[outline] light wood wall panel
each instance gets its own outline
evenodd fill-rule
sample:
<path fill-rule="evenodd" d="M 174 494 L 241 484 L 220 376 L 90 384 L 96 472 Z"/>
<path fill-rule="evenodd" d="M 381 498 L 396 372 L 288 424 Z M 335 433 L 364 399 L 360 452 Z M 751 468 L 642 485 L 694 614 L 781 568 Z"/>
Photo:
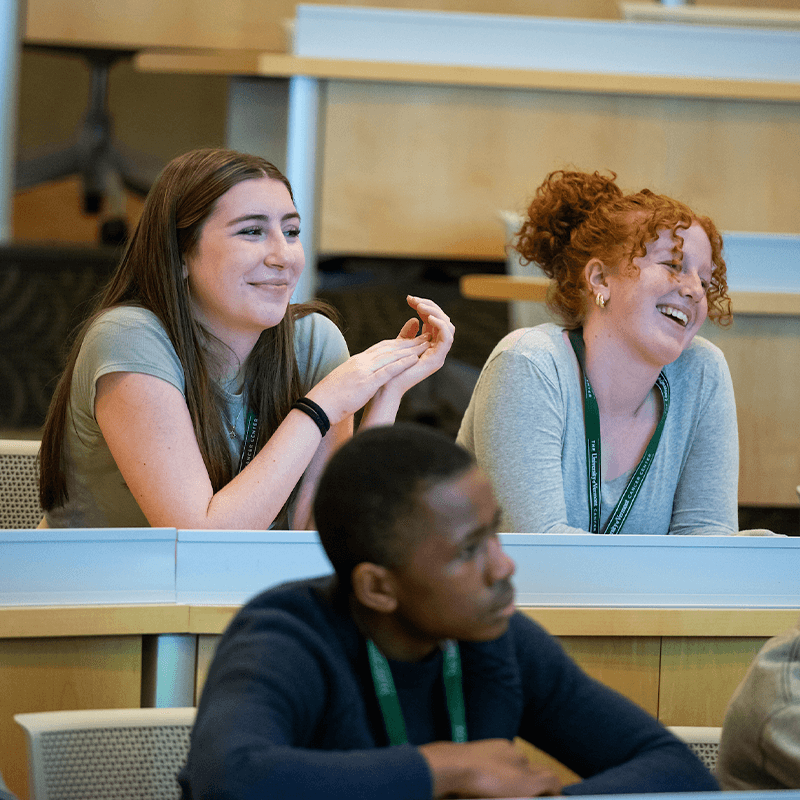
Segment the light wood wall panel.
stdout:
<path fill-rule="evenodd" d="M 659 719 L 664 725 L 721 726 L 729 700 L 744 676 L 747 669 L 767 639 L 761 638 L 726 638 L 692 639 L 677 637 L 663 639 L 662 647 Z"/>
<path fill-rule="evenodd" d="M 725 329 L 706 323 L 700 332 L 723 350 L 730 368 L 736 399 L 740 449 L 739 500 L 740 505 L 797 506 L 796 486 L 800 483 L 800 417 L 797 413 L 797 398 L 800 394 L 800 371 L 796 368 L 800 361 L 800 317 L 736 316 L 734 307 L 734 323 Z"/>
<path fill-rule="evenodd" d="M 113 44 L 119 46 L 214 47 L 283 50 L 288 42 L 285 21 L 294 17 L 297 0 L 275 0 L 265 3 L 254 0 L 231 0 L 223 5 L 217 0 L 174 0 L 164 3 L 153 0 L 122 0 L 116 3 L 96 3 L 91 0 L 28 0 L 25 31 L 30 39 L 51 41 L 67 38 L 74 42 Z M 495 0 L 347 0 L 318 0 L 327 4 L 464 12 L 617 19 L 619 12 L 616 0 Z M 704 0 L 705 4 L 760 8 L 765 5 L 759 0 Z M 799 7 L 797 0 L 770 0 L 769 5 L 776 8 L 795 9 Z"/>
<path fill-rule="evenodd" d="M 569 655 L 592 677 L 629 698 L 653 716 L 658 716 L 659 673 L 661 643 L 659 637 L 558 637 Z"/>
<path fill-rule="evenodd" d="M 0 639 L 0 769 L 9 788 L 21 798 L 28 797 L 27 757 L 24 732 L 13 720 L 13 714 L 40 711 L 139 707 L 141 691 L 141 636 L 125 636 L 121 637 L 74 637 L 58 639 Z"/>
<path fill-rule="evenodd" d="M 600 95 L 462 87 L 331 82 L 328 87 L 325 160 L 323 166 L 321 251 L 382 254 L 503 258 L 504 232 L 496 212 L 522 209 L 548 171 L 565 167 L 614 170 L 623 189 L 635 190 L 646 186 L 680 198 L 700 212 L 711 215 L 722 229 L 800 233 L 800 104 Z"/>
<path fill-rule="evenodd" d="M 124 0 L 120 2 L 98 4 L 92 0 L 28 0 L 26 17 L 26 37 L 34 41 L 54 41 L 67 39 L 74 42 L 111 44 L 119 46 L 238 48 L 280 51 L 287 49 L 288 41 L 286 22 L 295 16 L 296 0 L 275 0 L 265 3 L 254 0 L 229 0 L 224 5 L 217 0 L 173 0 L 169 4 L 151 0 Z M 617 19 L 619 15 L 616 0 L 570 0 L 569 4 L 554 0 L 440 0 L 320 0 L 326 4 L 466 12 Z"/>

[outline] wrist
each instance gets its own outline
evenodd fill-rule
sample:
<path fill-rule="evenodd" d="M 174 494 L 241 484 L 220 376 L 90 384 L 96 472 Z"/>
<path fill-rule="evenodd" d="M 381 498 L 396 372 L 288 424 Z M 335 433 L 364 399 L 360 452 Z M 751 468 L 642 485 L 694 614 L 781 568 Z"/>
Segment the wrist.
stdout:
<path fill-rule="evenodd" d="M 291 408 L 302 412 L 308 416 L 315 424 L 319 430 L 323 439 L 330 429 L 331 424 L 327 414 L 321 406 L 309 397 L 300 397 L 292 404 Z"/>
<path fill-rule="evenodd" d="M 393 391 L 384 386 L 379 389 L 366 405 L 360 426 L 365 427 L 394 424 L 402 396 L 402 392 Z"/>
<path fill-rule="evenodd" d="M 432 797 L 439 798 L 454 795 L 470 783 L 469 779 L 471 768 L 467 760 L 462 757 L 464 753 L 460 745 L 449 742 L 436 742 L 418 747 L 419 751 L 425 759 L 431 774 L 432 786 Z"/>

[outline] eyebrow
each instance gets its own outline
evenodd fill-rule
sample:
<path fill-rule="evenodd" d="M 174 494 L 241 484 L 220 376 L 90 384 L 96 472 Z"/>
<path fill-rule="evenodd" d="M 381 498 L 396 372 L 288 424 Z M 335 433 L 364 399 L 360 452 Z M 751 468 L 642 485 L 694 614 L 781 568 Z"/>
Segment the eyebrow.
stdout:
<path fill-rule="evenodd" d="M 502 513 L 501 509 L 498 507 L 491 521 L 485 525 L 480 526 L 469 533 L 465 536 L 461 543 L 462 546 L 466 544 L 470 543 L 474 540 L 481 539 L 492 533 L 498 532 Z"/>
<path fill-rule="evenodd" d="M 231 220 L 228 224 L 230 227 L 244 222 L 251 221 L 269 222 L 269 216 L 264 214 L 247 214 Z M 281 218 L 281 222 L 292 219 L 300 220 L 300 216 L 298 212 L 294 211 L 283 215 Z"/>

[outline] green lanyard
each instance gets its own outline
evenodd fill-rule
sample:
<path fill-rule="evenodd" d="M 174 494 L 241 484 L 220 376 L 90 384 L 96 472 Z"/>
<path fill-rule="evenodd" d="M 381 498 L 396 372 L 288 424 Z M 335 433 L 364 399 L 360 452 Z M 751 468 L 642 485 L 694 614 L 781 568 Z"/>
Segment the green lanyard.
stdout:
<path fill-rule="evenodd" d="M 389 664 L 372 640 L 367 640 L 368 656 L 373 682 L 391 746 L 408 743 L 408 738 L 401 708 Z M 458 644 L 452 640 L 447 640 L 444 645 L 443 664 L 443 673 L 447 706 L 451 724 L 453 742 L 462 743 L 467 741 L 465 710 L 462 687 L 462 672 Z"/>
<path fill-rule="evenodd" d="M 251 409 L 248 409 L 245 425 L 245 433 L 239 463 L 237 474 L 241 472 L 250 462 L 255 455 L 258 435 L 258 418 Z"/>
<path fill-rule="evenodd" d="M 600 533 L 600 521 L 601 499 L 600 495 L 601 477 L 601 459 L 600 418 L 596 397 L 586 375 L 585 362 L 585 348 L 581 330 L 569 331 L 569 338 L 582 370 L 584 386 L 584 417 L 585 421 L 588 493 L 590 516 L 589 533 Z M 632 475 L 622 495 L 613 510 L 604 531 L 605 534 L 619 534 L 629 514 L 640 491 L 655 456 L 665 423 L 670 401 L 670 387 L 666 376 L 663 371 L 659 374 L 656 384 L 661 394 L 663 409 L 661 418 L 641 460 Z"/>

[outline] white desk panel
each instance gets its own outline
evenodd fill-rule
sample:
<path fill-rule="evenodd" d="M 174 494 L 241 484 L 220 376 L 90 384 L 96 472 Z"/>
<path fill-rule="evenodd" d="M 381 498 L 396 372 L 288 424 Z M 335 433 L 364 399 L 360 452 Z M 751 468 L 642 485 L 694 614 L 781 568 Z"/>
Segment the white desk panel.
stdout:
<path fill-rule="evenodd" d="M 682 537 L 627 535 L 619 536 L 523 534 L 501 534 L 501 542 L 517 565 L 515 580 L 518 604 L 539 606 L 800 608 L 800 539 L 781 537 Z M 314 532 L 298 531 L 236 532 L 221 531 L 178 531 L 176 602 L 198 604 L 239 604 L 268 587 L 284 582 L 330 573 L 331 568 Z"/>
<path fill-rule="evenodd" d="M 163 528 L 138 529 L 40 529 L 0 531 L 0 606 L 33 605 L 87 605 L 129 603 L 175 603 L 175 529 Z"/>
<path fill-rule="evenodd" d="M 178 603 L 221 605 L 239 605 L 264 589 L 287 581 L 331 573 L 331 568 L 315 532 L 303 531 L 192 531 L 180 530 L 177 542 L 176 593 Z"/>
<path fill-rule="evenodd" d="M 700 608 L 736 607 L 749 608 L 800 608 L 800 537 L 735 537 L 563 534 L 500 534 L 506 552 L 516 561 L 517 602 L 521 605 L 558 606 Z"/>
<path fill-rule="evenodd" d="M 800 35 L 799 31 L 719 27 L 685 24 L 675 26 L 652 23 L 566 19 L 526 16 L 315 5 L 297 5 L 293 44 L 294 55 L 320 58 L 445 65 L 482 66 L 516 69 L 786 82 L 796 82 L 800 69 Z"/>

